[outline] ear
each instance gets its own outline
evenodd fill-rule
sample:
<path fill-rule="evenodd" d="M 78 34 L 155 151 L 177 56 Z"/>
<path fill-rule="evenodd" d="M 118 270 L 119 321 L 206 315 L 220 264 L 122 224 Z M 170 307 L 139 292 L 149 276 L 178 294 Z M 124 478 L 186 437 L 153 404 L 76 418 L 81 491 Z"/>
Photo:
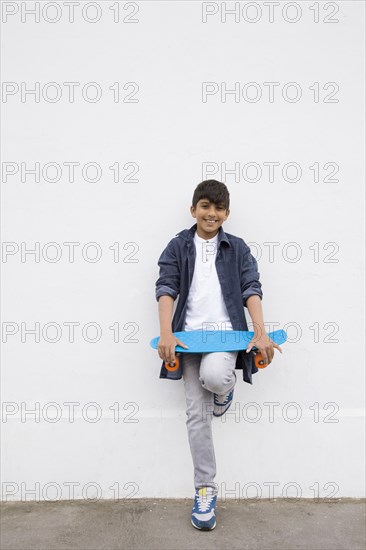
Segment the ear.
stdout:
<path fill-rule="evenodd" d="M 226 214 L 225 221 L 229 216 L 230 212 L 229 208 L 226 212 Z"/>
<path fill-rule="evenodd" d="M 191 205 L 190 210 L 192 217 L 194 217 L 195 219 L 196 215 L 196 207 L 192 206 Z"/>

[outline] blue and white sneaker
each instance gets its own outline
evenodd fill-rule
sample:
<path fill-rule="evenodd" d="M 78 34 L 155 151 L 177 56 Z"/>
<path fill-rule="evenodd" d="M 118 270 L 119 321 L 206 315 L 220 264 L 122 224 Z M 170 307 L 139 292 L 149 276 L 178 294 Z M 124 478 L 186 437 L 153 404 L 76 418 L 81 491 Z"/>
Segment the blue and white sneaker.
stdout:
<path fill-rule="evenodd" d="M 230 407 L 233 400 L 233 397 L 235 384 L 234 383 L 234 386 L 227 394 L 223 395 L 219 395 L 215 393 L 214 394 L 214 404 L 213 415 L 217 417 L 221 416 L 226 413 L 226 412 L 229 408 Z M 234 373 L 235 375 L 235 382 L 236 384 L 236 373 Z"/>
<path fill-rule="evenodd" d="M 215 495 L 212 487 L 203 487 L 196 490 L 194 505 L 192 509 L 191 523 L 196 528 L 202 530 L 211 530 L 215 528 L 216 524 L 216 515 L 215 513 L 217 496 Z"/>

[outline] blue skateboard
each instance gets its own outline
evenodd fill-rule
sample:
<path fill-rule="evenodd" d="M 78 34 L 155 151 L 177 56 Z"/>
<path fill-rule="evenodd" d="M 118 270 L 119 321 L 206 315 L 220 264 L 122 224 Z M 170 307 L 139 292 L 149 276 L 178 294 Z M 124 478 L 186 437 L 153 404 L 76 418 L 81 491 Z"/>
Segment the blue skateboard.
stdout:
<path fill-rule="evenodd" d="M 179 368 L 179 353 L 203 353 L 246 350 L 249 343 L 254 336 L 254 332 L 250 331 L 243 331 L 198 330 L 194 331 L 187 331 L 175 332 L 172 334 L 189 347 L 186 349 L 178 344 L 175 349 L 177 355 L 173 366 L 169 362 L 165 362 L 166 369 L 173 372 Z M 283 330 L 277 330 L 267 334 L 271 341 L 279 345 L 283 344 L 287 339 L 287 333 Z M 264 363 L 261 353 L 257 352 L 254 359 L 256 368 L 264 368 L 268 365 Z M 160 336 L 151 340 L 150 345 L 153 349 L 157 349 L 158 343 Z M 255 353 L 256 348 L 252 347 Z"/>

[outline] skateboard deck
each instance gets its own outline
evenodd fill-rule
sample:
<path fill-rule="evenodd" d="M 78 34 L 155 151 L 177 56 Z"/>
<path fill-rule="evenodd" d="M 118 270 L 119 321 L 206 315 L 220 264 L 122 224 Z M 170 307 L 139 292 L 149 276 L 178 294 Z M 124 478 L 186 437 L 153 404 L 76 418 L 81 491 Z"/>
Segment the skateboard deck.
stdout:
<path fill-rule="evenodd" d="M 188 350 L 178 345 L 175 347 L 176 357 L 175 364 L 171 365 L 169 362 L 165 362 L 166 369 L 173 371 L 179 369 L 179 353 L 206 353 L 228 351 L 235 351 L 246 350 L 249 343 L 254 336 L 254 332 L 250 331 L 243 331 L 198 330 L 194 331 L 182 331 L 173 333 L 178 339 L 188 346 Z M 287 333 L 283 330 L 277 330 L 266 334 L 275 343 L 280 345 L 287 341 Z M 255 355 L 255 365 L 259 368 L 264 368 L 268 365 L 263 362 L 261 354 L 258 351 Z M 160 336 L 151 340 L 150 344 L 153 349 L 157 349 L 158 343 Z M 253 347 L 255 353 L 257 348 Z"/>

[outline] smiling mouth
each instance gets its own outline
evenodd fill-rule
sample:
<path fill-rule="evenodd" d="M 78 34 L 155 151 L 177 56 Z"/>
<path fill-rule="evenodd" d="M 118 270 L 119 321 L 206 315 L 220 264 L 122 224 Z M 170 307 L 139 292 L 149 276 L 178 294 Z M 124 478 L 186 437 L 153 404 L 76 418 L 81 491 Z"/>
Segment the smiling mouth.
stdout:
<path fill-rule="evenodd" d="M 205 223 L 208 223 L 212 225 L 212 224 L 216 223 L 216 220 L 203 220 L 207 222 Z"/>

